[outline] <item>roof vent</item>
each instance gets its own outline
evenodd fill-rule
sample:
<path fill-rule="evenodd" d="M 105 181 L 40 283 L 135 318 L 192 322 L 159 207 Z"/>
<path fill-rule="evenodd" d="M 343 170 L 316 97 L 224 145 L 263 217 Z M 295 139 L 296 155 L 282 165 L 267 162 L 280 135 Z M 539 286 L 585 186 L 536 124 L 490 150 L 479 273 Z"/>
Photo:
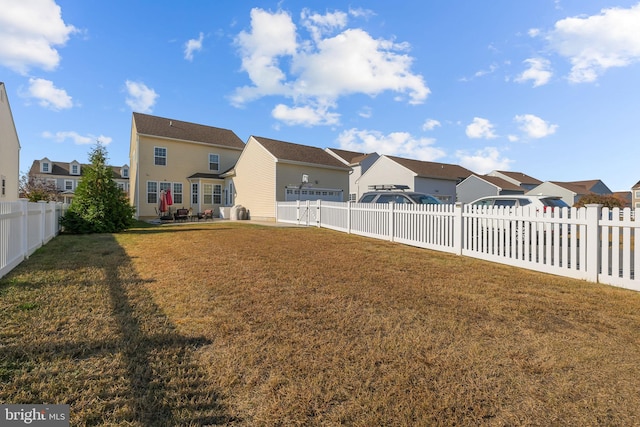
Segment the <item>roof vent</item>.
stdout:
<path fill-rule="evenodd" d="M 171 119 L 169 122 L 169 126 L 172 126 L 172 122 Z"/>

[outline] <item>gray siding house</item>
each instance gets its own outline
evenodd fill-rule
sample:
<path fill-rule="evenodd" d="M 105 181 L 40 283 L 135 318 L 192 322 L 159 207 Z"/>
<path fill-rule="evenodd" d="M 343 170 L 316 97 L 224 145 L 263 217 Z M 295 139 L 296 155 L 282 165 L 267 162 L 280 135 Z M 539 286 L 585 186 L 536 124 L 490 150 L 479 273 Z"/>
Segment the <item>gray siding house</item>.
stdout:
<path fill-rule="evenodd" d="M 498 177 L 485 175 L 479 176 L 474 174 L 470 176 L 457 185 L 457 201 L 463 203 L 469 203 L 479 198 L 488 196 L 509 195 L 524 195 L 525 189 L 514 183 Z"/>
<path fill-rule="evenodd" d="M 600 180 L 587 180 L 583 181 L 564 182 L 550 181 L 545 182 L 535 187 L 525 194 L 537 195 L 539 194 L 557 196 L 561 197 L 566 203 L 572 206 L 583 196 L 592 193 L 602 195 L 610 195 L 614 193 Z"/>
<path fill-rule="evenodd" d="M 407 185 L 410 190 L 433 195 L 444 203 L 456 203 L 456 185 L 474 173 L 460 165 L 415 160 L 386 155 L 382 155 L 375 162 L 358 180 L 358 185 L 362 192 L 366 191 L 371 185 Z"/>

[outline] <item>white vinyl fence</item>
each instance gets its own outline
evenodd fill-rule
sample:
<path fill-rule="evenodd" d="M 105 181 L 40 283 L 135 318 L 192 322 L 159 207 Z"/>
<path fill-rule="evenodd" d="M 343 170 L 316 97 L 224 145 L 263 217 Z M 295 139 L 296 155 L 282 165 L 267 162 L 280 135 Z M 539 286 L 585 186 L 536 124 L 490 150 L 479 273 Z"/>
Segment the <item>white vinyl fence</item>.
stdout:
<path fill-rule="evenodd" d="M 29 203 L 26 199 L 15 202 L 0 202 L 0 278 L 8 273 L 36 250 L 48 242 L 60 232 L 59 219 L 63 214 L 67 206 L 60 203 L 48 202 Z"/>
<path fill-rule="evenodd" d="M 482 259 L 547 273 L 606 284 L 640 291 L 640 278 L 635 277 L 635 266 L 640 264 L 640 251 L 635 251 L 634 242 L 640 228 L 640 223 L 629 208 L 611 210 L 595 204 L 582 208 L 566 208 L 545 212 L 538 212 L 527 208 L 479 207 L 468 205 L 425 205 L 344 203 L 319 201 L 277 203 L 277 221 L 324 228 Z"/>

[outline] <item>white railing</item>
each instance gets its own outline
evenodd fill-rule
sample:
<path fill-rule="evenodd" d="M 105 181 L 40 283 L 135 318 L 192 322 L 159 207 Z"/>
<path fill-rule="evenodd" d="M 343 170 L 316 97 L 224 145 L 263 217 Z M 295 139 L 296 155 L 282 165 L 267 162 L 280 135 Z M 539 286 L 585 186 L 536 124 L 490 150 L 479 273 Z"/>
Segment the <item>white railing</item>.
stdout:
<path fill-rule="evenodd" d="M 15 202 L 0 202 L 0 278 L 8 273 L 36 250 L 48 242 L 60 232 L 59 220 L 68 206 L 60 203 L 48 202 L 29 203 L 26 199 Z"/>
<path fill-rule="evenodd" d="M 589 205 L 583 208 L 566 208 L 543 212 L 521 208 L 514 209 L 477 207 L 469 205 L 421 205 L 344 203 L 317 201 L 277 203 L 277 221 L 302 225 L 328 228 L 339 231 L 467 256 L 553 274 L 612 285 L 640 291 L 640 277 L 635 276 L 635 266 L 640 264 L 640 251 L 635 251 L 635 236 L 640 233 L 640 221 L 636 219 L 631 209 L 603 208 L 599 205 Z"/>

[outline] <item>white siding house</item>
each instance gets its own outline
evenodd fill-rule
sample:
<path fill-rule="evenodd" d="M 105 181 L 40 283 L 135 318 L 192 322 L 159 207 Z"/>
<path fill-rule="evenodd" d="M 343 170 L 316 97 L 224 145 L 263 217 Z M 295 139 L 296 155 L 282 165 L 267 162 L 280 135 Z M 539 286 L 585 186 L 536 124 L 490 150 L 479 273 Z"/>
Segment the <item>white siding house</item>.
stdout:
<path fill-rule="evenodd" d="M 364 192 L 372 185 L 407 185 L 410 190 L 433 195 L 444 203 L 456 203 L 456 185 L 474 173 L 469 170 L 458 165 L 408 159 L 392 156 L 382 155 L 375 162 L 358 180 L 359 189 Z"/>
<path fill-rule="evenodd" d="M 349 177 L 349 193 L 348 200 L 353 201 L 357 201 L 360 197 L 367 189 L 363 189 L 359 187 L 358 182 L 359 178 L 372 166 L 379 157 L 378 153 L 370 153 L 368 154 L 332 148 L 327 148 L 326 151 L 351 168 L 351 171 Z"/>

